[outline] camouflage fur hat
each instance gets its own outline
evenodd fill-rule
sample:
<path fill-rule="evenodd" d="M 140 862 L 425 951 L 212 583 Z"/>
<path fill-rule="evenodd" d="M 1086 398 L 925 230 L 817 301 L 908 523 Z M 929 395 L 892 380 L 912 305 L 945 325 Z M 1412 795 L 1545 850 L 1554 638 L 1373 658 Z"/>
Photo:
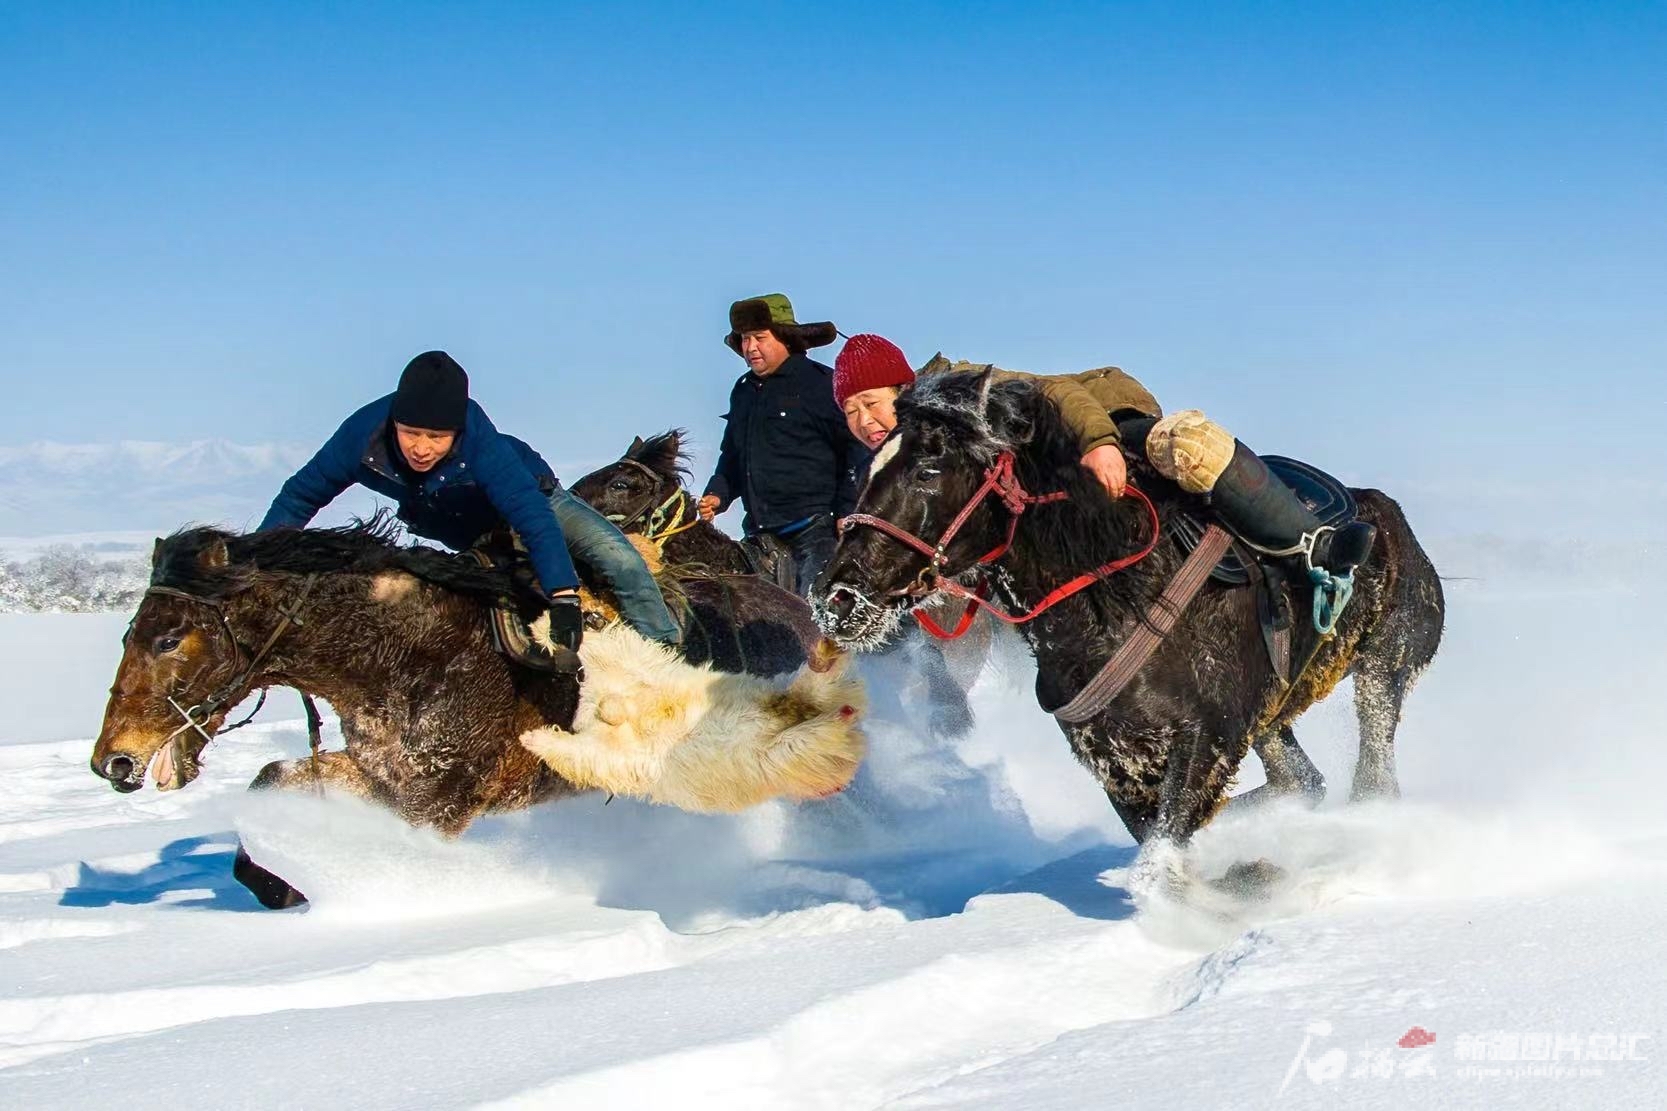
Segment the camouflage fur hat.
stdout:
<path fill-rule="evenodd" d="M 792 304 L 785 294 L 774 293 L 736 301 L 731 305 L 729 316 L 731 330 L 723 342 L 739 355 L 742 333 L 769 329 L 792 352 L 799 353 L 811 348 L 832 344 L 839 333 L 832 322 L 801 324 L 796 321 Z"/>

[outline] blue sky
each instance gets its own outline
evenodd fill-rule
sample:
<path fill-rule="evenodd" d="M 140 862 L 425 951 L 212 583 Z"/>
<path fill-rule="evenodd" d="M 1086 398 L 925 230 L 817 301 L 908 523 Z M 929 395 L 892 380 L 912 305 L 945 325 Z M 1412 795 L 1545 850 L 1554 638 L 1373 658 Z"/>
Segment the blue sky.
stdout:
<path fill-rule="evenodd" d="M 1173 407 L 1204 407 L 1258 448 L 1306 454 L 1357 480 L 1467 470 L 1507 477 L 1605 441 L 1606 458 L 1656 464 L 1667 402 L 1667 6 L 1529 3 L 1452 5 L 894 4 L 855 5 L 9 4 L 0 9 L 0 322 L 6 345 L 0 441 L 147 439 L 321 440 L 351 408 L 387 390 L 412 353 L 442 346 L 464 362 L 489 413 L 560 461 L 612 456 L 634 434 L 683 423 L 709 452 L 730 381 L 744 368 L 719 342 L 732 298 L 781 288 L 808 318 L 894 337 L 918 363 L 935 351 L 1042 371 L 1122 364 Z"/>

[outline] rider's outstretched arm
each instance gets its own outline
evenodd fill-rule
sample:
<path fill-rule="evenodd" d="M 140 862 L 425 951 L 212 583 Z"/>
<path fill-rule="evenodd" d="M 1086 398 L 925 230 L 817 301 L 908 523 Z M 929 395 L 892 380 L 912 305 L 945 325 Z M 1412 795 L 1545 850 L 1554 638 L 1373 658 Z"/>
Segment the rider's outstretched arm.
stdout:
<path fill-rule="evenodd" d="M 365 415 L 374 403 L 348 418 L 310 460 L 285 482 L 269 508 L 259 527 L 265 529 L 280 527 L 305 527 L 317 513 L 355 482 L 359 454 L 365 446 L 367 433 L 362 430 Z"/>

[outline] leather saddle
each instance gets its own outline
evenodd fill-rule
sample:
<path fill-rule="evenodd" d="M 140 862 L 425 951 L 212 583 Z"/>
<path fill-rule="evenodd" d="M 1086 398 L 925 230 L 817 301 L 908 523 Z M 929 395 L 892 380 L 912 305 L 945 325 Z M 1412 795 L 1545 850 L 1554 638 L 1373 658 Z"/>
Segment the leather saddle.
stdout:
<path fill-rule="evenodd" d="M 796 593 L 797 583 L 796 563 L 790 544 L 771 533 L 759 532 L 745 537 L 739 542 L 753 574 L 758 575 L 790 593 Z"/>
<path fill-rule="evenodd" d="M 1270 663 L 1282 683 L 1291 681 L 1293 611 L 1285 561 L 1261 554 L 1235 534 L 1232 545 L 1210 574 L 1210 580 L 1230 586 L 1255 585 L 1258 617 Z M 1289 486 L 1324 525 L 1341 525 L 1353 520 L 1358 512 L 1353 493 L 1338 479 L 1302 461 L 1286 457 L 1269 455 L 1262 457 L 1274 477 Z M 1169 520 L 1170 529 L 1186 555 L 1199 546 L 1209 523 L 1217 523 L 1232 533 L 1232 529 L 1202 507 L 1196 512 L 1180 513 Z"/>
<path fill-rule="evenodd" d="M 1292 489 L 1324 525 L 1341 525 L 1353 520 L 1357 513 L 1356 501 L 1350 489 L 1333 476 L 1303 461 L 1281 456 L 1269 455 L 1262 457 L 1272 474 Z M 1210 580 L 1227 585 L 1245 585 L 1257 578 L 1255 567 L 1268 561 L 1235 534 L 1233 545 L 1212 572 Z M 1213 522 L 1232 532 L 1231 527 L 1202 508 L 1196 512 L 1183 513 L 1171 519 L 1170 528 L 1185 554 L 1189 554 L 1198 546 L 1208 525 Z"/>
<path fill-rule="evenodd" d="M 549 640 L 549 616 L 531 589 L 532 578 L 530 569 L 516 552 L 494 547 L 469 549 L 469 553 L 482 567 L 509 569 L 514 585 L 515 598 L 502 600 L 490 608 L 492 638 L 496 650 L 514 664 L 542 674 L 555 675 L 583 674 L 577 654 L 565 648 L 554 647 Z"/>

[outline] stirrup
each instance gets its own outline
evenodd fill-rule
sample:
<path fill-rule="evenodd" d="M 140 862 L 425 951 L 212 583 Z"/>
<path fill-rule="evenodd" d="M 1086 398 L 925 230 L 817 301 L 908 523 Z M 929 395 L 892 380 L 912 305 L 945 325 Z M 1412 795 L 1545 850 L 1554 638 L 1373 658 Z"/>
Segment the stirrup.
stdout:
<path fill-rule="evenodd" d="M 1295 549 L 1295 554 L 1300 554 L 1303 560 L 1304 566 L 1310 577 L 1317 583 L 1316 574 L 1333 577 L 1328 569 L 1316 566 L 1314 562 L 1314 552 L 1321 538 L 1325 535 L 1337 531 L 1337 526 L 1329 525 L 1320 525 L 1311 532 L 1303 532 Z"/>

